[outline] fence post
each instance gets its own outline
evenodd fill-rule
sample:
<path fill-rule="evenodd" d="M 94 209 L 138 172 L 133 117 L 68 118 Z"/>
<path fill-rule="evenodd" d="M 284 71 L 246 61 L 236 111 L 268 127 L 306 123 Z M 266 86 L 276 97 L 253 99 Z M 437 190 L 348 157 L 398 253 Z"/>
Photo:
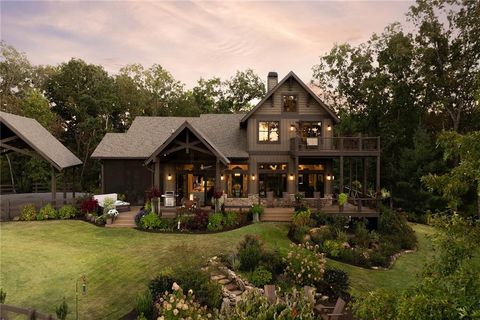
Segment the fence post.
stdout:
<path fill-rule="evenodd" d="M 35 309 L 28 309 L 29 311 L 28 316 L 28 320 L 35 320 L 35 313 L 36 313 Z"/>

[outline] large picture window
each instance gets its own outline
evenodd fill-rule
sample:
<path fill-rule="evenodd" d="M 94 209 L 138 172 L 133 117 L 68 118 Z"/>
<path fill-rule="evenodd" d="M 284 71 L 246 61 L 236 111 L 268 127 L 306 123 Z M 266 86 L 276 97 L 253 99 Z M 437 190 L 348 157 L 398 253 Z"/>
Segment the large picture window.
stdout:
<path fill-rule="evenodd" d="M 260 121 L 258 127 L 258 141 L 263 142 L 279 142 L 279 122 L 277 121 Z"/>

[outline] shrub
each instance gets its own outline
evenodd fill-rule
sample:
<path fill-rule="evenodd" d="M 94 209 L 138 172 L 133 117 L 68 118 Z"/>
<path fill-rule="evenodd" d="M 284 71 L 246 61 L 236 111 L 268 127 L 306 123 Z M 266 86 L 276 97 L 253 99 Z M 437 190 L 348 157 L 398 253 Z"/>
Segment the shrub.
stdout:
<path fill-rule="evenodd" d="M 50 203 L 41 208 L 37 216 L 37 220 L 50 219 L 52 219 L 56 217 L 57 215 L 57 213 L 54 207 L 53 207 Z"/>
<path fill-rule="evenodd" d="M 187 228 L 191 230 L 206 230 L 208 225 L 209 219 L 209 214 L 207 211 L 200 209 L 195 209 L 195 213 L 193 219 L 191 219 L 188 223 Z"/>
<path fill-rule="evenodd" d="M 355 225 L 355 243 L 362 247 L 367 248 L 369 247 L 370 243 L 370 235 L 365 225 L 365 223 L 361 222 L 357 222 Z"/>
<path fill-rule="evenodd" d="M 153 304 L 153 300 L 151 292 L 147 289 L 146 292 L 137 296 L 135 306 L 135 311 L 136 311 L 138 315 L 142 315 L 146 318 L 149 319 L 153 316 L 154 312 Z"/>
<path fill-rule="evenodd" d="M 318 253 L 318 245 L 314 246 L 308 243 L 304 244 L 291 244 L 291 248 L 287 256 L 284 260 L 286 265 L 285 270 L 285 275 L 291 279 L 295 283 L 300 286 L 307 285 L 312 286 L 323 278 L 323 276 L 326 260 L 323 253 Z"/>
<path fill-rule="evenodd" d="M 226 228 L 230 228 L 235 226 L 238 225 L 238 220 L 237 213 L 233 211 L 227 211 L 229 212 L 225 212 L 223 218 L 223 224 Z"/>
<path fill-rule="evenodd" d="M 338 204 L 341 206 L 345 205 L 347 202 L 348 198 L 347 194 L 343 193 L 340 193 L 338 196 Z"/>
<path fill-rule="evenodd" d="M 136 226 L 140 228 L 142 227 L 141 223 L 141 219 L 147 214 L 143 208 L 141 208 L 135 216 L 134 221 L 135 219 Z"/>
<path fill-rule="evenodd" d="M 310 226 L 311 222 L 311 221 L 310 217 L 311 213 L 309 209 L 306 210 L 297 212 L 293 215 L 292 224 L 297 227 L 306 226 Z"/>
<path fill-rule="evenodd" d="M 55 312 L 57 316 L 57 318 L 61 320 L 65 320 L 69 312 L 68 304 L 66 303 L 65 298 L 63 298 L 63 302 L 57 307 L 56 306 Z"/>
<path fill-rule="evenodd" d="M 186 295 L 183 290 L 176 282 L 172 286 L 172 293 L 166 291 L 163 296 L 157 301 L 155 305 L 157 309 L 159 318 L 158 319 L 166 320 L 175 319 L 206 319 L 212 317 L 210 313 L 199 303 L 195 301 L 194 290 L 189 289 Z"/>
<path fill-rule="evenodd" d="M 175 271 L 174 276 L 178 284 L 185 288 L 188 288 L 194 291 L 196 298 L 199 303 L 204 304 L 212 308 L 216 308 L 220 307 L 222 296 L 222 289 L 220 284 L 211 280 L 209 274 L 198 268 L 199 267 L 187 266 L 189 267 L 179 269 Z"/>
<path fill-rule="evenodd" d="M 311 239 L 313 243 L 320 245 L 318 246 L 322 246 L 325 240 L 332 240 L 336 238 L 336 234 L 335 233 L 330 226 L 326 225 L 325 225 L 318 228 L 313 229 L 311 233 Z"/>
<path fill-rule="evenodd" d="M 283 259 L 278 250 L 273 250 L 275 251 L 265 251 L 261 259 L 261 265 L 262 265 L 270 271 L 273 275 L 277 275 L 283 273 L 285 266 Z"/>
<path fill-rule="evenodd" d="M 408 224 L 406 218 L 402 215 L 393 213 L 393 211 L 387 208 L 382 207 L 378 222 L 378 229 L 381 234 L 388 236 L 390 241 L 399 243 L 401 249 L 411 249 L 415 248 L 416 244 L 416 238 L 413 230 Z"/>
<path fill-rule="evenodd" d="M 272 280 L 272 273 L 264 267 L 263 266 L 259 266 L 254 270 L 250 276 L 250 279 L 251 283 L 258 287 L 262 287 L 267 284 Z"/>
<path fill-rule="evenodd" d="M 207 228 L 210 231 L 219 231 L 223 229 L 222 220 L 223 222 L 223 217 L 222 213 L 214 213 L 209 216 L 209 218 Z"/>
<path fill-rule="evenodd" d="M 331 267 L 326 267 L 323 277 L 323 280 L 316 284 L 317 291 L 334 299 L 338 297 L 346 298 L 348 296 L 349 280 L 348 274 L 343 270 Z"/>
<path fill-rule="evenodd" d="M 260 204 L 253 204 L 251 210 L 252 213 L 254 214 L 258 214 L 260 216 L 262 215 L 264 211 L 264 207 Z"/>
<path fill-rule="evenodd" d="M 24 221 L 32 221 L 36 219 L 36 210 L 34 205 L 32 204 L 27 204 L 22 207 L 22 210 L 19 218 L 19 220 Z"/>
<path fill-rule="evenodd" d="M 332 257 L 337 258 L 340 256 L 340 252 L 341 252 L 343 248 L 343 244 L 341 241 L 335 240 L 325 240 L 321 248 L 326 254 Z"/>
<path fill-rule="evenodd" d="M 5 303 L 6 297 L 7 293 L 6 295 L 6 291 L 3 290 L 3 288 L 0 288 L 0 303 L 3 303 L 1 304 Z"/>
<path fill-rule="evenodd" d="M 308 240 L 306 236 L 309 234 L 310 228 L 311 227 L 305 226 L 297 226 L 292 225 L 289 229 L 289 234 L 288 234 L 292 241 L 296 243 L 302 243 Z"/>
<path fill-rule="evenodd" d="M 261 242 L 260 238 L 254 235 L 246 235 L 243 240 L 239 243 L 238 250 L 238 255 L 240 259 L 240 269 L 246 271 L 250 271 L 255 269 L 259 264 L 261 260 L 264 251 L 263 247 L 263 243 Z"/>
<path fill-rule="evenodd" d="M 328 217 L 324 212 L 320 210 L 321 211 L 316 211 L 312 212 L 311 216 L 310 216 L 315 226 L 321 226 L 327 224 L 328 218 Z"/>
<path fill-rule="evenodd" d="M 171 273 L 164 271 L 158 276 L 151 280 L 149 284 L 149 288 L 151 295 L 153 299 L 157 299 L 162 296 L 165 291 L 170 291 L 171 287 L 175 281 L 175 279 Z"/>
<path fill-rule="evenodd" d="M 97 200 L 92 198 L 87 198 L 89 199 L 84 200 L 81 204 L 80 210 L 85 214 L 90 213 L 96 213 L 98 209 L 98 202 Z"/>
<path fill-rule="evenodd" d="M 64 205 L 58 210 L 57 214 L 60 219 L 70 219 L 75 217 L 77 213 L 77 209 L 74 206 L 70 205 Z"/>
<path fill-rule="evenodd" d="M 294 288 L 291 293 L 286 293 L 281 301 L 279 300 L 275 303 L 270 303 L 265 296 L 258 290 L 249 290 L 236 305 L 234 308 L 224 308 L 220 314 L 219 319 L 237 320 L 252 319 L 271 319 L 286 320 L 295 319 L 312 320 L 316 318 L 313 312 L 313 306 L 308 298 L 307 299 L 302 291 L 298 291 Z"/>
<path fill-rule="evenodd" d="M 156 213 L 152 212 L 151 212 L 141 218 L 140 221 L 141 227 L 144 229 L 160 229 L 162 226 L 162 221 Z"/>

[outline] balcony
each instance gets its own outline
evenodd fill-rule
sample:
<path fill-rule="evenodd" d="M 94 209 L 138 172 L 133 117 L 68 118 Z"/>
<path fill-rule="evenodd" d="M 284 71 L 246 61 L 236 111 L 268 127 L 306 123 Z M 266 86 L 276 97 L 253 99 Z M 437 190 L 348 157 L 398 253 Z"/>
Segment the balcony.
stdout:
<path fill-rule="evenodd" d="M 380 156 L 380 137 L 360 137 L 333 137 L 327 138 L 317 137 L 311 138 L 297 137 L 291 138 L 291 145 L 290 150 L 292 155 L 299 156 L 368 156 Z"/>

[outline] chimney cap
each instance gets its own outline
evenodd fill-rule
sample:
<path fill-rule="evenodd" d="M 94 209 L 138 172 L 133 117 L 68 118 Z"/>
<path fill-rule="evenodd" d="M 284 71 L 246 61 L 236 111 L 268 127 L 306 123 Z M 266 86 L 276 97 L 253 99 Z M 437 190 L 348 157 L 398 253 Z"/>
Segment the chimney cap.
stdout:
<path fill-rule="evenodd" d="M 277 72 L 274 72 L 272 71 L 268 73 L 268 76 L 269 78 L 272 77 L 278 78 L 278 76 Z"/>

